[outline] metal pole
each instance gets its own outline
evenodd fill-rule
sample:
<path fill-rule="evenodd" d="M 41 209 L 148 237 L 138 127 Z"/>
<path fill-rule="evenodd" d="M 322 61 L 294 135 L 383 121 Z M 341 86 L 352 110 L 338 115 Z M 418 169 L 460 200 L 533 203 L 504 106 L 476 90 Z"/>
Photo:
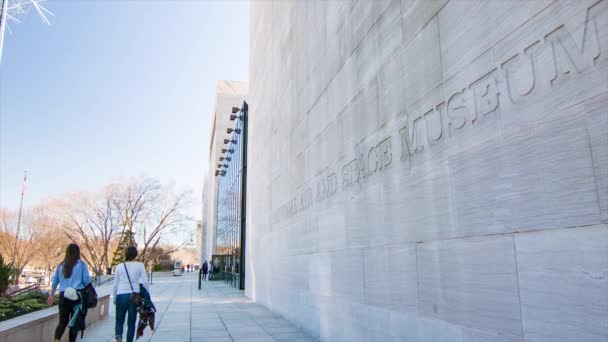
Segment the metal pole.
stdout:
<path fill-rule="evenodd" d="M 14 266 L 15 261 L 16 257 L 19 240 L 20 230 L 21 221 L 23 205 L 23 202 L 25 190 L 25 185 L 27 178 L 27 171 L 24 171 L 24 182 L 22 186 L 22 190 L 21 194 L 20 205 L 19 209 L 17 225 L 15 238 L 15 242 L 13 254 L 11 262 L 11 266 Z"/>
<path fill-rule="evenodd" d="M 202 279 L 201 281 L 202 273 L 202 268 L 203 267 L 199 268 L 198 281 L 198 290 L 201 290 L 201 287 L 202 283 L 201 285 Z"/>

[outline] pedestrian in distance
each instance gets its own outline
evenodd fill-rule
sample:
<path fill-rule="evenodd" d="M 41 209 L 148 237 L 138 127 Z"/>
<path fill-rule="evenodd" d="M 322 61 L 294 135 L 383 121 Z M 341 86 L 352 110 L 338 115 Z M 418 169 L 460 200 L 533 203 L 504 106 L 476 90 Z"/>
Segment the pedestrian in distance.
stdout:
<path fill-rule="evenodd" d="M 86 285 L 90 284 L 90 276 L 87 265 L 80 259 L 80 250 L 78 244 L 72 243 L 67 246 L 64 259 L 57 268 L 52 278 L 52 287 L 47 302 L 51 306 L 54 302 L 56 289 L 59 287 L 59 322 L 56 328 L 54 336 L 54 341 L 60 341 L 66 328 L 70 324 L 69 333 L 69 342 L 76 342 L 78 330 L 84 330 L 84 317 L 80 317 L 81 321 L 77 320 L 80 313 L 82 293 Z"/>
<path fill-rule="evenodd" d="M 203 265 L 202 268 L 202 280 L 205 281 L 207 280 L 207 278 L 209 267 L 207 260 L 205 260 Z"/>
<path fill-rule="evenodd" d="M 144 264 L 135 260 L 138 254 L 136 247 L 131 246 L 126 249 L 125 256 L 125 262 L 116 266 L 113 287 L 113 299 L 116 307 L 115 337 L 117 342 L 122 342 L 125 319 L 127 320 L 127 342 L 132 342 L 136 331 L 135 328 L 137 317 L 137 311 L 138 307 L 142 302 L 142 295 L 140 292 L 140 284 L 150 295 L 150 290 Z"/>

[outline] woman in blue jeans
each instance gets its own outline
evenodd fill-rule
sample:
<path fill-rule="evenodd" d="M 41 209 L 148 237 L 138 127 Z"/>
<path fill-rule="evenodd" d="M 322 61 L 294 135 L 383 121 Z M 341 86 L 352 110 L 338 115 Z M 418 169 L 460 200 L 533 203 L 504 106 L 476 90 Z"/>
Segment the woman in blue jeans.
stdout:
<path fill-rule="evenodd" d="M 136 304 L 131 301 L 131 296 L 134 292 L 139 294 L 140 284 L 150 293 L 147 277 L 143 263 L 134 261 L 138 254 L 136 247 L 131 246 L 126 249 L 125 256 L 125 262 L 116 266 L 113 288 L 113 296 L 116 307 L 116 313 L 115 336 L 117 342 L 121 342 L 123 334 L 125 319 L 127 316 L 127 342 L 132 342 L 134 338 L 137 313 Z"/>

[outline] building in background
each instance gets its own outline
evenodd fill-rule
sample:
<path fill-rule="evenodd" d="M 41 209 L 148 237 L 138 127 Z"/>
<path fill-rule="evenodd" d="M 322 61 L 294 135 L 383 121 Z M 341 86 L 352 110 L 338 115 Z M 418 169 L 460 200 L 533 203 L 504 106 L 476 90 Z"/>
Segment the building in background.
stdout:
<path fill-rule="evenodd" d="M 244 102 L 241 108 L 233 107 L 231 118 L 234 122 L 233 127 L 227 130 L 230 135 L 225 141 L 226 148 L 220 158 L 222 162 L 222 167 L 216 170 L 218 181 L 216 225 L 216 250 L 213 256 L 213 263 L 220 268 L 220 276 L 233 286 L 244 289 L 245 283 L 245 265 L 246 209 L 247 169 L 248 105 Z"/>
<path fill-rule="evenodd" d="M 215 171 L 224 164 L 220 159 L 223 155 L 222 150 L 228 148 L 224 141 L 232 136 L 227 131 L 228 128 L 233 128 L 235 122 L 230 120 L 230 116 L 233 114 L 232 108 L 241 106 L 245 100 L 248 92 L 248 86 L 246 82 L 236 81 L 227 81 L 223 80 L 217 82 L 215 104 L 210 142 L 209 147 L 209 167 L 206 173 L 203 185 L 202 218 L 202 232 L 201 261 L 210 260 L 212 256 L 216 251 L 217 228 L 216 223 L 217 203 L 218 181 Z"/>
<path fill-rule="evenodd" d="M 608 10 L 608 0 L 504 1 L 462 0 L 291 1 L 251 1 L 249 103 L 249 146 L 246 266 L 246 294 L 326 341 L 608 341 Z"/>
<path fill-rule="evenodd" d="M 196 250 L 199 251 L 199 255 L 198 260 L 202 259 L 202 252 L 201 254 L 202 248 L 202 243 L 205 237 L 204 238 L 202 227 L 202 220 L 197 220 L 196 223 L 195 236 L 195 240 Z"/>
<path fill-rule="evenodd" d="M 199 237 L 201 241 L 201 244 L 199 248 L 199 258 L 201 265 L 206 260 L 207 256 L 207 248 L 212 249 L 212 246 L 207 245 L 208 240 L 207 237 L 209 233 L 208 222 L 207 218 L 208 206 L 207 194 L 208 190 L 208 181 L 209 183 L 208 174 L 208 170 L 204 172 L 203 180 L 203 184 L 201 206 L 202 211 L 201 224 L 201 232 Z"/>

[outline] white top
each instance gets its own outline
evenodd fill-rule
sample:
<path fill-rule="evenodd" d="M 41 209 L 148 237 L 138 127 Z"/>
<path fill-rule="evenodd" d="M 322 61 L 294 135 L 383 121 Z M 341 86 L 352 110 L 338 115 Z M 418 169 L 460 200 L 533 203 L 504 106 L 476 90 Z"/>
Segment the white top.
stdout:
<path fill-rule="evenodd" d="M 113 287 L 113 298 L 116 298 L 116 295 L 125 294 L 129 294 L 134 292 L 139 293 L 139 284 L 142 284 L 151 296 L 144 264 L 140 262 L 130 261 L 116 266 Z M 125 265 L 128 270 L 133 290 L 131 288 L 125 269 Z"/>

